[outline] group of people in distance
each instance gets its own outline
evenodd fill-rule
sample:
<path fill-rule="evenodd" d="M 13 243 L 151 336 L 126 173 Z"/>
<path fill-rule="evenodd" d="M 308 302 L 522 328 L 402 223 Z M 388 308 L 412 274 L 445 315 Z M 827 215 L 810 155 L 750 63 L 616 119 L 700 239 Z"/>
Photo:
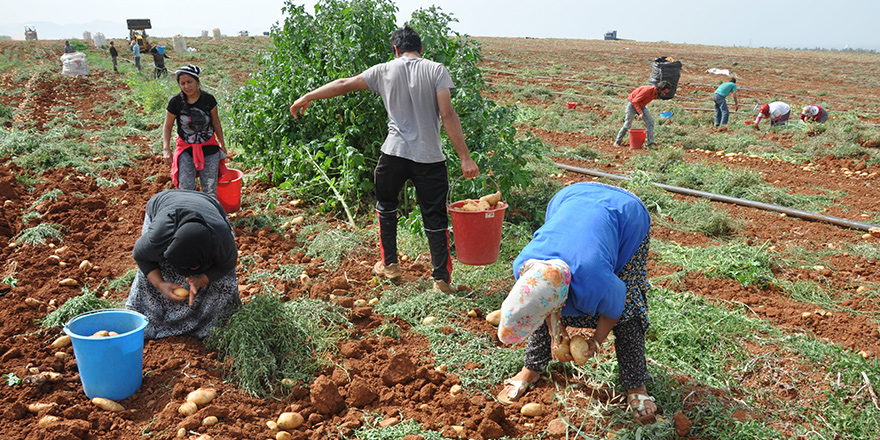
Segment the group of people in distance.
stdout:
<path fill-rule="evenodd" d="M 736 78 L 731 77 L 728 81 L 721 84 L 715 91 L 713 98 L 715 105 L 715 126 L 719 127 L 727 124 L 729 115 L 726 98 L 731 95 L 734 99 L 735 107 L 738 111 Z M 772 126 L 786 125 L 790 118 L 791 106 L 781 101 L 775 101 L 763 105 L 757 104 L 754 109 L 757 113 L 756 119 L 752 123 L 755 129 L 759 129 L 760 120 L 769 119 Z M 799 118 L 805 122 L 812 122 L 825 123 L 828 119 L 828 112 L 820 106 L 811 104 L 804 107 Z"/>
<path fill-rule="evenodd" d="M 668 93 L 670 89 L 670 84 L 664 80 L 655 84 L 638 87 L 627 97 L 625 121 L 614 142 L 614 146 L 621 146 L 624 138 L 631 127 L 633 119 L 644 121 L 646 130 L 646 147 L 655 146 L 654 133 L 654 120 L 646 106 L 655 99 Z M 735 110 L 739 109 L 736 78 L 730 77 L 728 81 L 720 84 L 714 92 L 713 97 L 715 112 L 714 127 L 721 127 L 728 124 L 730 112 L 727 102 L 727 97 L 733 97 Z M 785 125 L 789 121 L 791 109 L 790 105 L 780 101 L 775 101 L 763 105 L 757 104 L 754 109 L 758 113 L 754 122 L 749 122 L 757 131 L 761 120 L 768 118 L 771 122 L 771 126 Z M 801 121 L 823 123 L 828 120 L 828 111 L 818 105 L 811 104 L 804 107 L 800 116 Z"/>
<path fill-rule="evenodd" d="M 621 188 L 597 183 L 577 183 L 560 190 L 548 204 L 544 222 L 511 265 L 515 282 L 502 306 L 502 316 L 497 338 L 505 344 L 528 343 L 522 369 L 504 383 L 496 398 L 506 404 L 522 399 L 551 361 L 570 362 L 570 357 L 558 358 L 553 349 L 569 336 L 565 328 L 595 328 L 584 356 L 591 357 L 602 351 L 612 333 L 627 405 L 639 422 L 652 422 L 658 407 L 646 389 L 650 379 L 645 354 L 645 333 L 649 325 L 647 296 L 650 289 L 647 272 L 651 219 L 643 203 L 633 194 Z M 241 304 L 235 270 L 237 255 L 232 227 L 216 197 L 217 178 L 225 172 L 226 150 L 215 98 L 200 89 L 200 68 L 188 64 L 173 73 L 181 91 L 169 100 L 163 131 L 163 159 L 171 168 L 172 180 L 179 189 L 164 191 L 148 200 L 141 236 L 132 251 L 138 270 L 125 306 L 149 316 L 146 339 L 181 335 L 206 338 L 221 319 Z M 313 102 L 368 88 L 380 96 L 388 114 L 388 130 L 374 174 L 380 240 L 379 257 L 374 269 L 378 276 L 397 281 L 403 274 L 397 255 L 398 194 L 408 179 L 417 191 L 431 258 L 433 290 L 453 295 L 446 206 L 449 181 L 446 159 L 441 146 L 441 127 L 453 145 L 464 178 L 476 178 L 481 171 L 469 153 L 458 115 L 452 106 L 451 91 L 455 86 L 445 65 L 422 58 L 422 42 L 418 33 L 407 25 L 391 34 L 392 60 L 372 66 L 359 75 L 329 82 L 297 98 L 288 111 L 298 119 Z M 637 89 L 627 106 L 628 124 L 634 118 L 652 119 L 644 105 L 669 90 L 669 83 Z M 176 120 L 178 137 L 173 150 L 170 141 Z M 202 192 L 195 191 L 198 177 Z M 182 287 L 186 295 L 174 293 Z"/>

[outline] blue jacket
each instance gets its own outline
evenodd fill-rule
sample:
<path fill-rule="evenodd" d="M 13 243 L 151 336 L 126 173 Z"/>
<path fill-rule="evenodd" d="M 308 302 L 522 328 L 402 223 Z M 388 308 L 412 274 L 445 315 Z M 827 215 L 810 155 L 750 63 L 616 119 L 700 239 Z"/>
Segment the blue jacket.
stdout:
<path fill-rule="evenodd" d="M 633 257 L 647 235 L 650 227 L 650 215 L 641 200 L 631 193 L 618 187 L 595 183 L 577 183 L 564 188 L 553 197 L 548 205 L 544 224 L 535 233 L 530 243 L 525 246 L 513 263 L 514 276 L 518 279 L 520 266 L 528 259 L 560 259 L 569 265 L 572 276 L 568 299 L 562 310 L 563 316 L 579 316 L 600 314 L 610 318 L 618 318 L 623 310 L 627 288 L 617 274 Z"/>

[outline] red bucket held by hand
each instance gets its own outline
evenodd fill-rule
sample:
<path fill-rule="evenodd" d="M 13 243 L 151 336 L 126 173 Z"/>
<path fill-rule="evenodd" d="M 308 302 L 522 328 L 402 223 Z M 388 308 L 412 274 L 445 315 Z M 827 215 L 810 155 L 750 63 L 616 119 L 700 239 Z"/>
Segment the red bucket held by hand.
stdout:
<path fill-rule="evenodd" d="M 499 255 L 504 213 L 508 205 L 501 200 L 496 204 L 496 208 L 485 211 L 463 211 L 459 210 L 467 201 L 457 201 L 447 206 L 447 210 L 450 214 L 455 242 L 455 247 L 457 258 L 462 264 L 477 266 L 495 263 Z"/>

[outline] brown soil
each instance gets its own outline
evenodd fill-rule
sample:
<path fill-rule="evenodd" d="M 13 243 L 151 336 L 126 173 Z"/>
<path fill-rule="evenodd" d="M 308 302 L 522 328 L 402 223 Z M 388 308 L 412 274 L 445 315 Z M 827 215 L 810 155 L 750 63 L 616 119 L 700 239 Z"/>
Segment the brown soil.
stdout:
<path fill-rule="evenodd" d="M 150 152 L 152 138 L 132 137 L 129 146 L 145 154 L 138 166 L 118 172 L 125 185 L 99 188 L 93 179 L 68 168 L 46 172 L 32 192 L 15 182 L 20 170 L 10 163 L 0 166 L 0 231 L 2 271 L 20 280 L 17 287 L 0 285 L 0 372 L 25 377 L 36 371 L 62 372 L 63 380 L 36 385 L 0 386 L 3 420 L 0 437 L 30 439 L 109 439 L 174 438 L 181 427 L 191 439 L 201 434 L 230 439 L 275 438 L 266 422 L 291 409 L 304 415 L 305 425 L 292 431 L 294 440 L 335 438 L 365 424 L 375 413 L 397 421 L 412 418 L 447 437 L 458 437 L 453 426 L 462 427 L 461 438 L 518 437 L 546 432 L 564 438 L 564 430 L 551 423 L 560 409 L 554 397 L 558 384 L 575 381 L 555 368 L 552 381 L 545 378 L 529 391 L 522 402 L 542 402 L 547 409 L 542 417 L 520 416 L 521 403 L 506 408 L 479 393 L 452 394 L 458 377 L 436 371 L 432 361 L 424 359 L 428 343 L 399 321 L 405 336 L 399 340 L 365 336 L 384 320 L 369 308 L 353 307 L 353 298 L 370 298 L 376 294 L 370 287 L 372 254 L 346 260 L 338 267 L 328 267 L 299 253 L 302 244 L 272 231 L 235 229 L 240 252 L 257 256 L 256 270 L 277 268 L 279 264 L 304 264 L 319 283 L 309 288 L 279 285 L 286 295 L 325 298 L 333 291 L 351 310 L 352 336 L 318 379 L 281 400 L 255 399 L 222 381 L 222 364 L 197 339 L 178 337 L 146 342 L 144 354 L 144 382 L 138 393 L 122 402 L 125 410 L 116 413 L 99 410 L 83 395 L 71 346 L 57 351 L 48 346 L 57 335 L 41 332 L 34 321 L 82 290 L 58 285 L 59 279 L 74 278 L 81 285 L 116 279 L 134 267 L 130 251 L 139 234 L 147 199 L 169 186 L 166 165 Z M 819 310 L 815 304 L 796 302 L 774 289 L 743 288 L 736 282 L 692 274 L 671 288 L 701 295 L 724 304 L 746 304 L 755 316 L 796 332 L 808 332 L 871 357 L 880 354 L 880 336 L 873 318 L 880 306 L 870 292 L 879 281 L 877 262 L 843 252 L 828 257 L 821 268 L 789 269 L 776 274 L 780 280 L 817 280 L 860 315 Z M 698 72 L 688 72 L 688 82 L 714 82 L 716 78 L 698 71 L 721 66 L 735 52 L 752 63 L 748 71 L 768 90 L 814 90 L 815 85 L 795 78 L 813 71 L 800 53 L 676 45 L 624 43 L 504 39 L 484 39 L 485 67 L 500 70 L 527 64 L 546 67 L 569 53 L 564 69 L 578 73 L 580 63 L 605 63 L 612 72 L 628 72 L 634 63 L 646 64 L 658 54 L 693 60 Z M 824 158 L 805 172 L 800 164 L 688 150 L 686 158 L 761 171 L 767 182 L 801 192 L 830 187 L 846 194 L 824 214 L 865 221 L 860 215 L 878 213 L 876 165 L 856 174 L 844 174 L 859 165 L 850 159 Z M 859 231 L 742 207 L 712 203 L 746 224 L 736 234 L 756 244 L 771 242 L 771 252 L 782 252 L 793 246 L 825 251 L 878 240 Z M 41 129 L 60 100 L 76 106 L 76 116 L 88 127 L 108 117 L 92 112 L 95 103 L 109 96 L 102 83 L 88 78 L 19 78 L 9 73 L 0 75 L 4 90 L 22 87 L 33 93 L 0 96 L 4 105 L 21 109 Z M 65 195 L 36 207 L 43 220 L 67 227 L 65 242 L 33 247 L 11 244 L 12 237 L 25 228 L 21 214 L 29 210 L 37 196 L 57 187 Z M 830 76 L 821 84 L 837 96 L 871 96 L 866 78 L 877 78 L 877 59 L 829 54 L 835 60 L 847 63 L 851 76 Z M 611 147 L 611 140 L 530 128 L 533 133 L 557 146 L 585 145 L 621 160 L 601 166 L 601 171 L 625 175 L 619 164 L 640 151 Z M 218 389 L 218 398 L 187 418 L 176 412 L 188 392 L 205 385 Z M 708 243 L 707 237 L 654 227 L 654 237 L 693 246 Z M 584 387 L 582 400 L 599 399 L 619 404 L 620 396 L 612 390 Z M 677 377 L 682 387 L 696 391 L 685 409 L 701 404 L 699 397 L 723 392 L 695 386 L 685 377 Z M 408 282 L 428 277 L 423 267 L 404 263 Z M 687 436 L 692 423 L 682 414 L 674 414 L 676 431 Z M 472 330 L 494 333 L 494 328 L 477 317 L 466 323 Z M 876 108 L 876 102 L 845 100 L 840 107 Z M 0 42 L 3 53 L 22 52 L 21 42 Z M 27 411 L 26 405 L 37 402 L 56 404 L 35 414 Z M 565 182 L 589 180 L 586 176 L 566 172 L 560 179 Z M 243 299 L 260 292 L 261 286 L 241 286 Z M 652 264 L 652 277 L 678 269 Z M 217 416 L 221 422 L 211 427 L 200 426 L 204 416 Z M 36 425 L 47 414 L 61 419 L 44 428 Z M 685 96 L 699 85 L 681 82 L 678 93 Z M 495 82 L 512 81 L 513 76 L 499 73 L 488 75 Z M 263 184 L 247 184 L 245 193 L 266 190 Z M 276 209 L 288 215 L 301 210 L 284 204 Z M 579 167 L 594 168 L 593 162 L 562 161 Z M 596 111 L 605 119 L 610 110 L 579 108 L 574 111 Z M 126 291 L 110 292 L 109 299 L 124 299 Z M 633 84 L 642 84 L 648 75 L 632 75 Z M 79 267 L 87 259 L 95 266 L 86 272 Z M 92 79 L 111 74 L 96 69 Z M 255 215 L 246 208 L 237 217 Z M 741 95 L 764 98 L 757 91 Z M 96 99 L 74 99 L 70 96 L 100 97 Z M 560 91 L 571 86 L 560 82 Z"/>

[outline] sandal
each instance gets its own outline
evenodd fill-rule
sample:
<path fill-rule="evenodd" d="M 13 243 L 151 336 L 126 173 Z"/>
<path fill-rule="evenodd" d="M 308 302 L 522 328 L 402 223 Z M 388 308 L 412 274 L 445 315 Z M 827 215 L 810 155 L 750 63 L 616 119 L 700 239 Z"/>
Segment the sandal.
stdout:
<path fill-rule="evenodd" d="M 636 423 L 640 425 L 647 425 L 655 423 L 656 419 L 655 415 L 660 411 L 660 407 L 656 405 L 656 409 L 654 413 L 640 416 L 639 413 L 645 410 L 645 401 L 655 402 L 655 398 L 644 394 L 634 393 L 627 395 L 628 405 L 628 409 L 633 412 Z"/>
<path fill-rule="evenodd" d="M 530 382 L 508 379 L 504 381 L 504 386 L 501 391 L 496 397 L 497 400 L 504 405 L 509 405 L 519 400 L 535 382 Z"/>

